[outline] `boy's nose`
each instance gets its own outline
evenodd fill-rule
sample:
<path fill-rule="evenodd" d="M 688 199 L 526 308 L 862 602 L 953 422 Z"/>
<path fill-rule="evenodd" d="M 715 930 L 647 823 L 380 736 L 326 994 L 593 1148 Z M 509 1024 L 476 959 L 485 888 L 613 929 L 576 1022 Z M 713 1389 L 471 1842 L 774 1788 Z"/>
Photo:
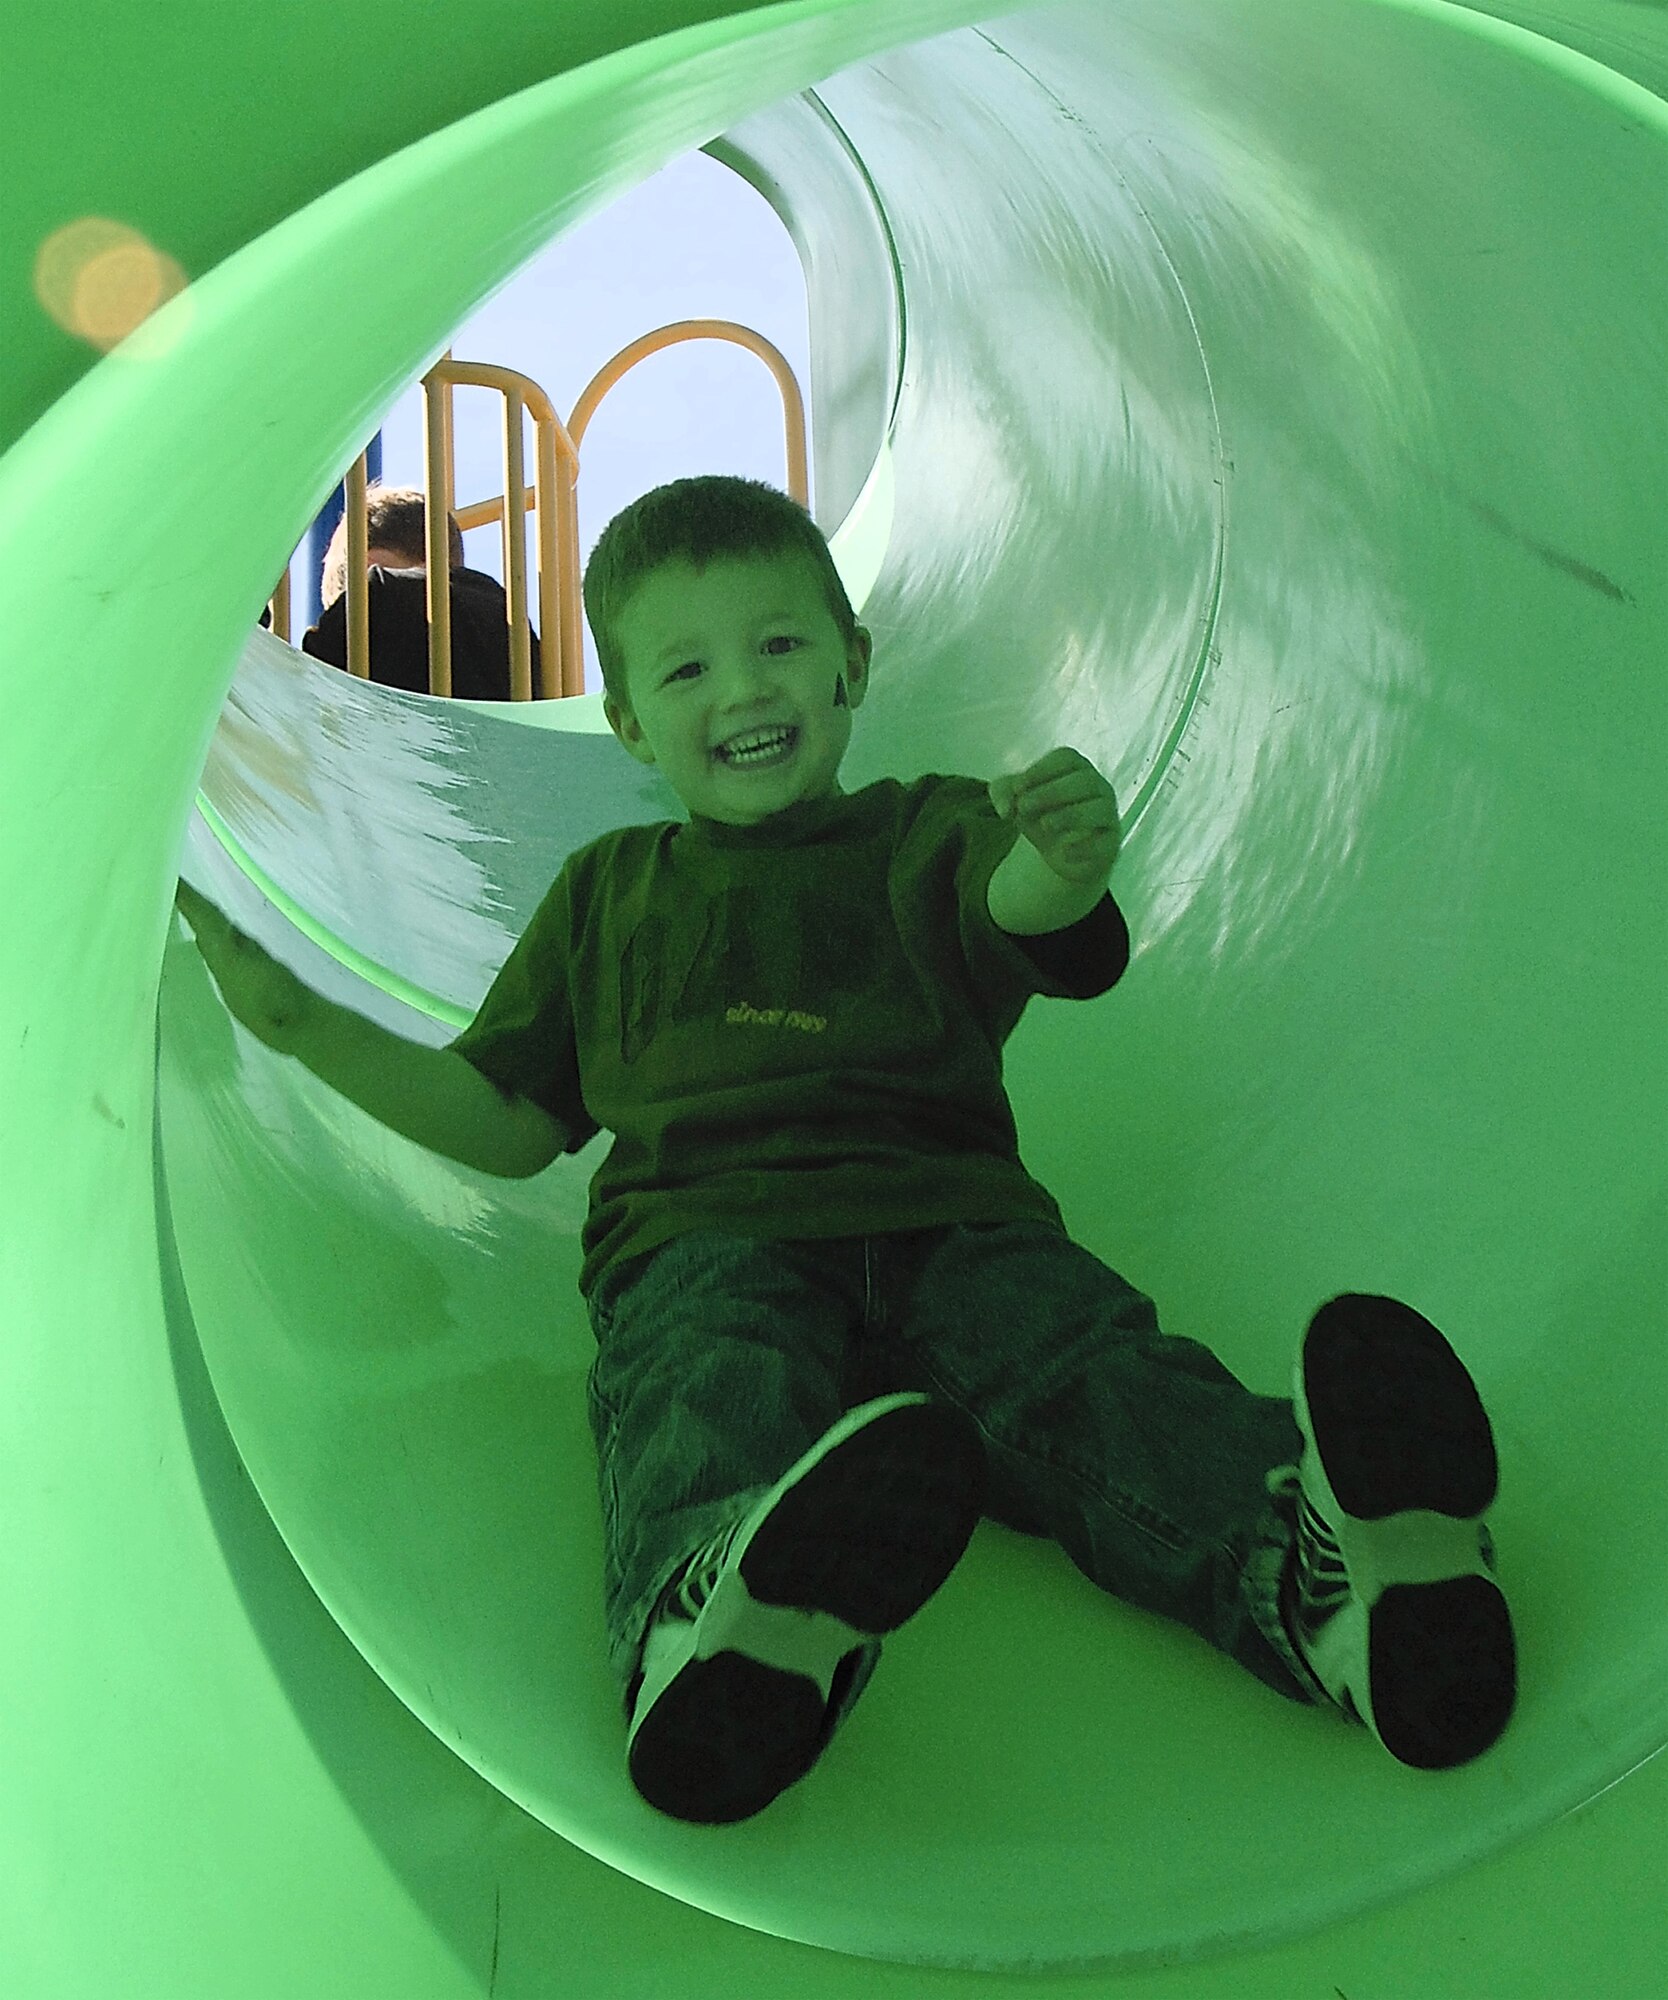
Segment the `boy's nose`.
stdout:
<path fill-rule="evenodd" d="M 725 711 L 743 713 L 751 707 L 762 706 L 779 692 L 779 678 L 770 663 L 761 661 L 736 669 L 725 676 L 718 686 L 721 704 Z"/>

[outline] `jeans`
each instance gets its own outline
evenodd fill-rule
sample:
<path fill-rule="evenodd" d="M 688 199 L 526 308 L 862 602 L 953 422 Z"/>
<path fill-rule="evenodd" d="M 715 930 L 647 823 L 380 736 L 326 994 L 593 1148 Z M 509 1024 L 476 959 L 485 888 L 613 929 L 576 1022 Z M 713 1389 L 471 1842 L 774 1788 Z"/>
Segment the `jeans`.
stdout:
<path fill-rule="evenodd" d="M 1278 1610 L 1279 1583 L 1295 1540 L 1294 1499 L 1275 1479 L 1298 1461 L 1302 1443 L 1289 1400 L 1252 1393 L 1201 1343 L 1161 1333 L 1153 1303 L 1060 1229 L 1043 1222 L 952 1224 L 862 1237 L 781 1240 L 692 1231 L 605 1273 L 588 1302 L 598 1346 L 586 1397 L 598 1453 L 610 1665 L 630 1717 L 643 1638 L 661 1595 L 689 1555 L 746 1512 L 845 1411 L 876 1396 L 911 1388 L 958 1407 L 976 1423 L 986 1450 L 985 1515 L 1025 1534 L 1053 1537 L 1089 1579 L 1120 1599 L 1179 1621 L 1293 1701 L 1327 1700 L 1294 1648 Z M 842 1719 L 871 1677 L 881 1646 L 873 1640 L 839 1706 Z"/>

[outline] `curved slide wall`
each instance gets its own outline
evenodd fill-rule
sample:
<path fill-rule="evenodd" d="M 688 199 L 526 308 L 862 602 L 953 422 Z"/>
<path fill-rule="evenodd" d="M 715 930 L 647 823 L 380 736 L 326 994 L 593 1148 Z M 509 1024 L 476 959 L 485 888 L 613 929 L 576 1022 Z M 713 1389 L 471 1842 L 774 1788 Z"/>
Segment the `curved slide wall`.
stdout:
<path fill-rule="evenodd" d="M 1149 1996 L 1654 1994 L 1664 1951 L 1664 1355 L 1663 484 L 1668 34 L 1632 5 L 1496 18 L 1444 6 L 1148 4 L 976 16 L 963 6 L 792 6 L 690 24 L 620 9 L 611 31 L 480 8 L 447 46 L 349 5 L 294 9 L 240 28 L 186 11 L 123 62 L 124 16 L 83 23 L 112 59 L 88 82 L 72 16 L 13 69 L 14 287 L 39 235 L 84 211 L 120 214 L 199 276 L 136 337 L 92 369 L 23 297 L 0 490 L 10 924 L 0 963 L 0 1093 L 8 1123 L 0 1517 L 6 1524 L 2 1973 L 20 1994 L 454 1995 L 1057 1990 Z M 810 1780 L 740 1829 L 680 1828 L 635 1800 L 600 1652 L 599 1527 L 581 1390 L 592 1344 L 573 1288 L 590 1153 L 523 1185 L 470 1174 L 404 1145 L 234 1030 L 167 904 L 181 867 L 323 988 L 435 1040 L 472 1007 L 561 856 L 608 825 L 674 810 L 577 702 L 542 730 L 327 675 L 248 627 L 287 549 L 378 412 L 478 301 L 558 230 L 689 145 L 709 142 L 775 200 L 807 260 L 819 511 L 877 636 L 877 677 L 844 776 L 1006 768 L 1069 740 L 1114 776 L 1132 826 L 1117 880 L 1139 947 L 1129 978 L 1098 1003 L 1035 1003 L 1008 1054 L 1025 1155 L 1084 1240 L 1260 1389 L 1283 1388 L 1305 1315 L 1332 1290 L 1389 1289 L 1434 1314 L 1474 1364 L 1502 1442 L 1498 1538 L 1524 1647 L 1521 1712 L 1496 1753 L 1441 1779 L 1403 1771 L 1337 1718 L 1287 1705 L 1190 1638 L 1096 1594 L 1056 1549 L 987 1524 Z"/>

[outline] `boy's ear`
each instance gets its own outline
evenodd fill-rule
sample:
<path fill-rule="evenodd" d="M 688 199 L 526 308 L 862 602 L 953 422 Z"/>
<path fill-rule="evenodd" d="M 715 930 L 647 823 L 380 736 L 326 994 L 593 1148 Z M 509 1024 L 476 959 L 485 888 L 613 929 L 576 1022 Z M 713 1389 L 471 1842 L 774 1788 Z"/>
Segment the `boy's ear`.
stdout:
<path fill-rule="evenodd" d="M 622 709 L 611 694 L 605 694 L 603 707 L 606 720 L 616 737 L 635 759 L 649 764 L 654 761 L 652 753 L 643 739 L 641 729 L 629 708 Z"/>
<path fill-rule="evenodd" d="M 853 710 L 860 705 L 867 691 L 869 675 L 868 670 L 872 654 L 872 636 L 866 627 L 859 625 L 854 630 L 852 645 L 848 648 L 847 663 L 848 703 Z"/>

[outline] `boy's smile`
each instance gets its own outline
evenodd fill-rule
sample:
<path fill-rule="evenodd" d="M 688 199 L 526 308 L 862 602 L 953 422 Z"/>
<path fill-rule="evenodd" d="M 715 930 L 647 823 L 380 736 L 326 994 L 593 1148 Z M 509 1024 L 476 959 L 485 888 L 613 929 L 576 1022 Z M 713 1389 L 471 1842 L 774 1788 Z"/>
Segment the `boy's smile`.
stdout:
<path fill-rule="evenodd" d="M 690 813 L 745 826 L 802 801 L 839 794 L 837 771 L 850 737 L 851 715 L 865 697 L 871 637 L 861 625 L 846 647 L 812 561 L 795 550 L 774 557 L 715 557 L 700 573 L 684 559 L 661 565 L 638 585 L 618 618 L 618 637 L 626 662 L 630 710 L 605 697 L 604 712 L 619 741 L 641 762 L 658 766 Z"/>

